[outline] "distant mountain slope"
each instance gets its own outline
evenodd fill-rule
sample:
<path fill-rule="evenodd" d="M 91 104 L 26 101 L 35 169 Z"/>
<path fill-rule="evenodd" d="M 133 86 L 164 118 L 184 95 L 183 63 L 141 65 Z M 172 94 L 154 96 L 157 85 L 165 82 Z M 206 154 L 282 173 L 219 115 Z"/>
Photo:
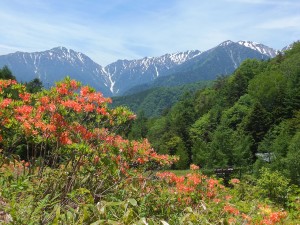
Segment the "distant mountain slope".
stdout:
<path fill-rule="evenodd" d="M 168 109 L 176 103 L 185 92 L 193 92 L 203 88 L 207 86 L 211 85 L 212 81 L 202 81 L 191 84 L 187 84 L 179 86 L 173 87 L 158 87 L 147 90 L 130 95 L 113 97 L 112 107 L 121 106 L 127 106 L 131 110 L 136 113 L 143 111 L 146 117 L 153 117 L 160 116 L 164 111 Z"/>
<path fill-rule="evenodd" d="M 272 58 L 276 56 L 278 52 L 278 51 L 265 45 L 254 42 L 248 41 L 238 41 L 240 42 L 236 42 L 241 45 L 254 50 L 260 52 L 260 53 L 268 56 Z"/>
<path fill-rule="evenodd" d="M 269 53 L 263 54 L 264 50 L 263 49 L 257 50 L 243 44 L 238 43 L 230 41 L 225 41 L 216 47 L 204 52 L 200 55 L 192 59 L 178 67 L 177 70 L 179 72 L 188 71 L 193 74 L 197 73 L 200 78 L 204 80 L 210 79 L 214 79 L 216 76 L 221 74 L 226 75 L 231 74 L 245 59 L 250 58 L 265 60 L 271 57 Z M 276 52 L 274 49 L 272 55 Z"/>
<path fill-rule="evenodd" d="M 7 65 L 12 71 L 19 81 L 28 81 L 37 77 L 40 78 L 46 87 L 54 84 L 54 82 L 60 80 L 67 75 L 84 83 L 88 84 L 101 91 L 107 96 L 122 95 L 125 93 L 132 93 L 136 90 L 144 90 L 148 88 L 159 86 L 173 86 L 203 80 L 209 80 L 214 79 L 221 74 L 227 75 L 232 73 L 240 64 L 244 60 L 248 58 L 267 59 L 276 55 L 277 51 L 264 45 L 248 41 L 240 41 L 238 42 L 226 41 L 215 47 L 202 53 L 198 50 L 168 54 L 158 57 L 146 58 L 135 60 L 119 60 L 110 64 L 104 68 L 82 53 L 77 52 L 63 47 L 58 47 L 47 51 L 30 53 L 18 52 L 6 55 L 0 56 L 0 66 Z"/>
<path fill-rule="evenodd" d="M 158 77 L 163 76 L 173 69 L 185 62 L 190 60 L 195 57 L 201 54 L 201 52 L 197 50 L 191 51 L 171 54 L 166 54 L 159 57 L 145 58 L 137 60 L 119 60 L 105 67 L 105 71 L 109 74 L 111 81 L 111 91 L 115 94 L 123 94 L 127 90 L 134 86 L 150 82 L 154 80 Z"/>
<path fill-rule="evenodd" d="M 53 84 L 68 75 L 72 78 L 80 81 L 85 84 L 89 84 L 97 89 L 101 90 L 106 95 L 110 95 L 106 74 L 103 72 L 103 68 L 92 60 L 87 56 L 81 53 L 62 47 L 58 47 L 47 51 L 30 53 L 21 52 L 0 56 L 0 65 L 7 65 L 13 72 L 19 81 L 29 81 L 37 77 L 41 79 L 45 87 L 54 85 Z"/>
<path fill-rule="evenodd" d="M 147 59 L 146 57 L 143 62 L 147 64 L 151 64 L 149 60 L 154 60 L 151 63 L 155 68 L 159 68 L 161 72 L 157 74 L 149 69 L 150 74 L 136 72 L 136 68 L 141 68 L 138 66 L 131 70 L 135 71 L 129 76 L 123 76 L 123 79 L 130 79 L 134 78 L 136 82 L 132 82 L 125 89 L 121 88 L 118 89 L 120 94 L 128 94 L 156 87 L 167 86 L 175 86 L 187 83 L 196 82 L 200 80 L 213 80 L 219 75 L 228 75 L 232 73 L 245 59 L 250 58 L 265 60 L 275 56 L 277 51 L 264 45 L 253 42 L 247 41 L 231 42 L 233 41 L 226 41 L 215 47 L 202 53 L 198 52 L 193 54 L 192 57 L 185 57 L 189 59 L 181 62 L 183 63 L 171 64 L 166 64 L 158 65 L 156 61 L 160 62 L 162 57 Z M 119 84 L 121 85 L 127 82 L 125 80 Z M 118 69 L 122 71 L 123 67 Z M 123 72 L 120 76 L 125 74 Z M 137 85 L 135 88 L 133 84 Z M 162 70 L 162 66 L 164 66 Z"/>
<path fill-rule="evenodd" d="M 214 48 L 204 52 L 180 65 L 176 67 L 173 73 L 161 76 L 149 83 L 136 86 L 128 90 L 125 94 L 132 94 L 141 91 L 157 87 L 168 87 L 191 83 L 203 80 L 214 80 L 219 75 L 227 75 L 232 74 L 237 67 L 246 59 L 250 58 L 262 60 L 265 60 L 276 55 L 277 51 L 266 46 L 244 41 L 239 42 L 225 41 Z"/>

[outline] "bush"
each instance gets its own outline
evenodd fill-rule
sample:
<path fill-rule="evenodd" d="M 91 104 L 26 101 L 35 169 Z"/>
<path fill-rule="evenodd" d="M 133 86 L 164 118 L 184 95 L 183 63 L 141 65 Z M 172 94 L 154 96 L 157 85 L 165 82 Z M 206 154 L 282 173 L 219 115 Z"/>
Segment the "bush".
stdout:
<path fill-rule="evenodd" d="M 277 171 L 272 171 L 268 168 L 263 167 L 260 171 L 261 174 L 259 180 L 258 178 L 257 184 L 260 189 L 262 194 L 267 197 L 271 200 L 277 203 L 285 204 L 287 199 L 287 196 L 289 185 L 290 180 L 286 178 Z"/>

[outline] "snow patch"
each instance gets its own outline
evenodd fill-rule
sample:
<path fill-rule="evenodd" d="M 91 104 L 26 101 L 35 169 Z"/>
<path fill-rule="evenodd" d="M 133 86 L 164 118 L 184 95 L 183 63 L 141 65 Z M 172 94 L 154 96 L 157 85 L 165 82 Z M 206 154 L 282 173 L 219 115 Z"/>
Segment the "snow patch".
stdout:
<path fill-rule="evenodd" d="M 113 89 L 115 84 L 115 81 L 112 80 L 112 77 L 109 73 L 108 76 L 111 86 L 110 84 L 110 89 L 111 93 L 114 93 Z"/>
<path fill-rule="evenodd" d="M 79 60 L 83 63 L 84 63 L 84 60 L 81 53 L 77 53 L 77 56 Z"/>
<path fill-rule="evenodd" d="M 22 54 L 23 58 L 25 63 L 28 64 L 24 54 Z"/>
<path fill-rule="evenodd" d="M 266 55 L 270 57 L 274 57 L 278 54 L 277 51 L 271 48 L 259 43 L 250 41 L 238 41 L 240 42 L 236 42 L 239 44 L 246 47 L 259 52 L 262 54 Z"/>
<path fill-rule="evenodd" d="M 197 50 L 193 50 L 195 51 L 178 52 L 178 53 L 169 54 L 169 57 L 172 62 L 178 65 L 179 65 L 185 62 L 190 59 L 195 57 L 201 54 L 201 52 Z"/>
<path fill-rule="evenodd" d="M 233 53 L 231 49 L 230 51 L 230 57 L 232 61 L 234 64 L 234 68 L 237 69 L 238 68 L 238 64 L 235 60 L 233 56 Z"/>
<path fill-rule="evenodd" d="M 156 74 L 156 78 L 157 76 L 158 78 L 159 74 L 158 70 L 156 66 L 154 66 L 155 68 Z"/>
<path fill-rule="evenodd" d="M 227 46 L 235 42 L 232 42 L 234 41 L 229 40 L 225 41 L 218 45 L 221 46 Z"/>

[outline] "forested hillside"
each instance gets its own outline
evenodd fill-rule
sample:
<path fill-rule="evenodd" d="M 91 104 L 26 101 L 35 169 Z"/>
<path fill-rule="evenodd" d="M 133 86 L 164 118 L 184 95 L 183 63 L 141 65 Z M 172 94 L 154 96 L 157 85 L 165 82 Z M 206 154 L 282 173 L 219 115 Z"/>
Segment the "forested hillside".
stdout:
<path fill-rule="evenodd" d="M 278 170 L 296 184 L 300 185 L 300 163 L 298 155 L 300 154 L 300 50 L 300 43 L 295 43 L 293 48 L 268 61 L 246 60 L 230 77 L 219 77 L 212 86 L 199 91 L 195 94 L 184 96 L 166 115 L 154 119 L 138 118 L 135 122 L 129 134 L 129 138 L 148 138 L 158 152 L 181 156 L 180 161 L 174 166 L 181 169 L 187 168 L 190 163 L 194 163 L 204 168 L 221 168 L 225 167 L 246 168 L 255 172 L 264 165 L 274 170 Z"/>
<path fill-rule="evenodd" d="M 129 109 L 138 114 L 142 114 L 147 117 L 155 117 L 159 116 L 171 108 L 171 106 L 175 104 L 185 92 L 190 92 L 194 93 L 197 90 L 201 89 L 211 84 L 213 81 L 200 81 L 195 83 L 172 87 L 158 87 L 154 88 L 144 91 L 129 95 L 117 97 L 113 97 L 112 107 L 121 106 L 119 105 L 127 106 Z"/>

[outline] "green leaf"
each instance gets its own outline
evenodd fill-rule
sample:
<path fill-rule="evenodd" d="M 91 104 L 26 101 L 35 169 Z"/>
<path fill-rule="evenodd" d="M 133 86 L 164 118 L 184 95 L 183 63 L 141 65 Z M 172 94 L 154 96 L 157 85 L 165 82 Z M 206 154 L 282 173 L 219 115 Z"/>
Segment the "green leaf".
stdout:
<path fill-rule="evenodd" d="M 54 221 L 53 220 L 53 225 L 57 225 L 59 220 L 60 214 L 60 206 L 58 206 L 56 210 L 55 215 L 56 215 Z"/>
<path fill-rule="evenodd" d="M 137 201 L 135 199 L 131 198 L 127 200 L 129 201 L 128 202 L 133 206 L 137 206 Z"/>
<path fill-rule="evenodd" d="M 120 223 L 116 221 L 110 220 L 109 221 L 108 219 L 107 224 L 114 225 L 120 225 Z"/>
<path fill-rule="evenodd" d="M 91 225 L 98 225 L 105 224 L 106 221 L 104 220 L 99 220 L 90 224 Z"/>
<path fill-rule="evenodd" d="M 189 213 L 193 213 L 193 209 L 190 207 L 188 207 L 184 209 L 184 211 Z"/>

